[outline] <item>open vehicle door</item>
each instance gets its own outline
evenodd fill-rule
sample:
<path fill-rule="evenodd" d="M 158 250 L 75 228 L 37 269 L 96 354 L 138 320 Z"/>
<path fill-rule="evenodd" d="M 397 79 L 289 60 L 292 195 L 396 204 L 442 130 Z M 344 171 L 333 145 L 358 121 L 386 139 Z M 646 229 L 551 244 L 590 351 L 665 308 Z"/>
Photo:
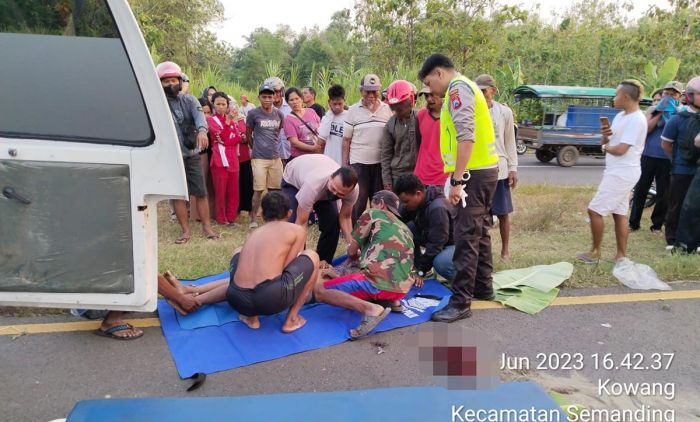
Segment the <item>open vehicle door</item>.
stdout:
<path fill-rule="evenodd" d="M 0 278 L 0 305 L 82 308 L 149 311 L 155 309 L 157 296 L 157 202 L 169 198 L 185 198 L 187 193 L 181 154 L 171 115 L 146 45 L 128 4 L 122 0 L 70 0 L 61 2 L 61 8 L 39 0 L 10 0 L 0 15 L 0 93 Z"/>

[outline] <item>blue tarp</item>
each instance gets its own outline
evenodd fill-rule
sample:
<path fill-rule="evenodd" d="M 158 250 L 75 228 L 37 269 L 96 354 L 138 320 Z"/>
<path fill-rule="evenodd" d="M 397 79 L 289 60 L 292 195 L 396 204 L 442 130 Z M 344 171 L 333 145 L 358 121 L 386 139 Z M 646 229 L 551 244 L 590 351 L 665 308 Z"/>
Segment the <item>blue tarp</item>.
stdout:
<path fill-rule="evenodd" d="M 180 376 L 186 378 L 198 372 L 211 373 L 230 369 L 279 358 L 301 352 L 339 344 L 349 339 L 349 329 L 357 327 L 362 317 L 356 312 L 324 304 L 307 305 L 299 312 L 308 322 L 301 329 L 290 334 L 282 333 L 281 328 L 287 312 L 262 318 L 260 330 L 252 330 L 238 320 L 234 311 L 227 308 L 227 304 L 214 305 L 196 312 L 202 315 L 184 318 L 177 316 L 173 308 L 162 299 L 157 305 L 163 332 Z M 407 309 L 404 314 L 391 314 L 374 330 L 378 332 L 421 323 L 428 321 L 432 313 L 447 302 L 450 291 L 435 280 L 427 280 L 422 288 L 414 287 L 402 302 Z M 194 285 L 229 277 L 227 272 L 196 280 Z M 426 298 L 416 298 L 415 294 L 438 296 L 442 301 Z"/>
<path fill-rule="evenodd" d="M 93 400 L 79 402 L 68 416 L 67 422 L 98 421 L 102 422 L 179 421 L 243 421 L 247 422 L 268 421 L 302 422 L 321 421 L 348 422 L 377 422 L 404 421 L 408 422 L 461 421 L 468 411 L 480 411 L 499 416 L 499 411 L 515 412 L 517 421 L 567 421 L 566 416 L 551 398 L 534 382 L 513 382 L 503 384 L 492 390 L 448 390 L 441 387 L 406 387 L 336 392 L 277 394 L 258 396 L 190 398 L 156 398 Z M 504 415 L 495 419 L 480 419 L 506 421 Z M 453 411 L 461 416 L 453 417 Z"/>

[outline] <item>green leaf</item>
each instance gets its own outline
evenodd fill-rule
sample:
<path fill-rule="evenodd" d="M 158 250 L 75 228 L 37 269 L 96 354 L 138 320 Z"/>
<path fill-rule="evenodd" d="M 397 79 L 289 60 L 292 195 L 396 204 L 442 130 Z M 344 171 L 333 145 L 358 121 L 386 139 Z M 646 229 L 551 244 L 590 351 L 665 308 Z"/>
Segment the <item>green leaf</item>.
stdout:
<path fill-rule="evenodd" d="M 666 59 L 658 71 L 658 78 L 659 86 L 663 86 L 670 81 L 675 80 L 681 63 L 679 59 L 675 57 L 671 56 Z"/>

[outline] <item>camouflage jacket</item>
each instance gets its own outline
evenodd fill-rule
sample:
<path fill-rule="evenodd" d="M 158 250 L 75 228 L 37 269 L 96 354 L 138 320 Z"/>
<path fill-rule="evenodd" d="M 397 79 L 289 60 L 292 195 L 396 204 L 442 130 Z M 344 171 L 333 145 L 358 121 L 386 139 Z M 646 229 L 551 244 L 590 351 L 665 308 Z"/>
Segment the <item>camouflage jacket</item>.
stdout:
<path fill-rule="evenodd" d="M 354 239 L 358 242 L 361 251 L 360 266 L 362 272 L 379 290 L 407 293 L 415 282 L 414 265 L 414 243 L 410 229 L 391 212 L 375 209 L 367 209 L 360 217 L 353 232 Z"/>

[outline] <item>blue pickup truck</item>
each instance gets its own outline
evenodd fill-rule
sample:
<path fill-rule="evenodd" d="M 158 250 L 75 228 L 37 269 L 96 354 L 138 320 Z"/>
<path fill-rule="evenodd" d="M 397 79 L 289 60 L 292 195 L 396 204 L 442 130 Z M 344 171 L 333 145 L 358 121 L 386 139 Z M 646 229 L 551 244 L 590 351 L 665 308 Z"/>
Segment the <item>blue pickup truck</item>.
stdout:
<path fill-rule="evenodd" d="M 612 103 L 615 92 L 615 88 L 578 87 L 534 85 L 521 85 L 514 90 L 516 103 L 527 101 L 537 104 L 530 110 L 536 110 L 535 115 L 531 112 L 529 117 L 518 122 L 517 140 L 535 151 L 536 159 L 546 163 L 556 158 L 559 166 L 568 167 L 575 165 L 580 155 L 603 156 L 600 146 L 600 117 L 607 117 L 610 122 L 620 110 L 613 108 Z M 650 100 L 645 98 L 642 104 L 650 104 Z"/>

